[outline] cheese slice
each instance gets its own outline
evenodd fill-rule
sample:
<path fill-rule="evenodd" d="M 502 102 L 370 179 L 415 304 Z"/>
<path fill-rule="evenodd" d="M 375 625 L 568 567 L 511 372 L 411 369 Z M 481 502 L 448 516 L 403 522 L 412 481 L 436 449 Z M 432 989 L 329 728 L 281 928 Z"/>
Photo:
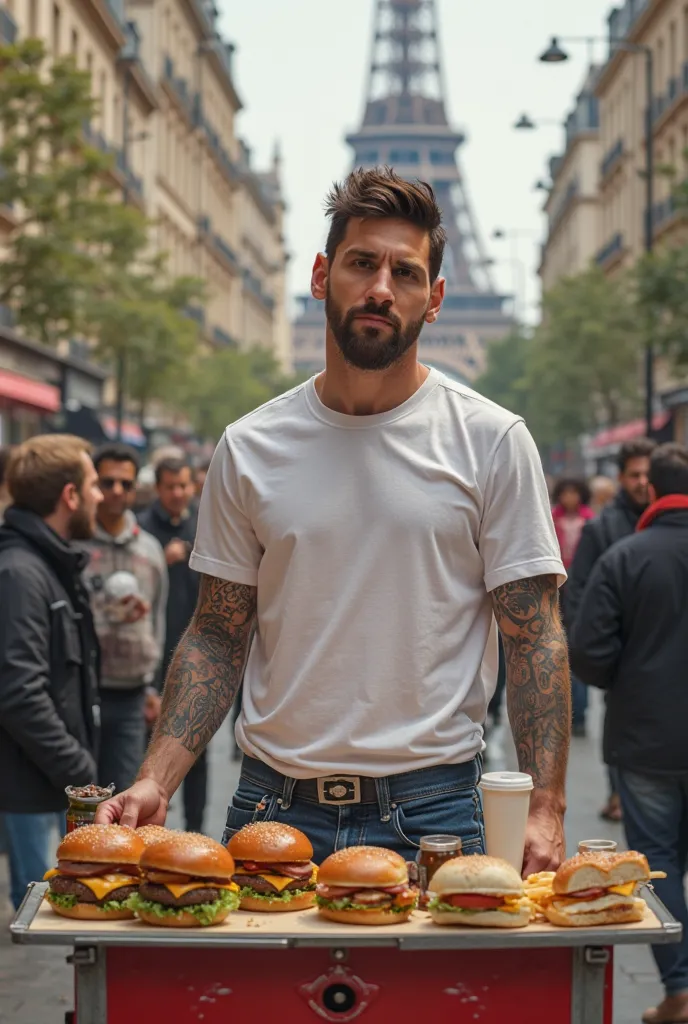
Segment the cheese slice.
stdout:
<path fill-rule="evenodd" d="M 57 868 L 52 868 L 45 872 L 42 880 L 47 881 L 52 878 L 60 874 Z"/>
<path fill-rule="evenodd" d="M 261 874 L 259 876 L 270 883 L 281 893 L 294 879 L 279 875 L 267 874 Z M 308 880 L 303 880 L 304 885 L 308 884 Z"/>
<path fill-rule="evenodd" d="M 505 906 L 497 908 L 500 912 L 516 914 L 520 913 L 521 909 L 520 905 L 505 905 Z"/>
<path fill-rule="evenodd" d="M 122 887 L 134 885 L 139 886 L 140 878 L 119 873 L 110 873 L 103 876 L 78 878 L 74 879 L 84 885 L 92 891 L 97 900 L 101 900 L 114 891 Z M 44 876 L 45 881 L 61 874 L 59 870 L 54 868 L 47 871 Z M 72 877 L 66 875 L 62 877 Z"/>
<path fill-rule="evenodd" d="M 165 883 L 165 887 L 177 900 L 187 893 L 196 889 L 206 888 L 221 889 L 225 889 L 231 891 L 238 891 L 238 887 L 233 883 L 220 883 L 204 881 L 196 881 L 196 882 L 185 884 Z"/>
<path fill-rule="evenodd" d="M 624 896 L 632 896 L 638 883 L 634 881 L 620 885 L 609 887 L 608 892 Z"/>

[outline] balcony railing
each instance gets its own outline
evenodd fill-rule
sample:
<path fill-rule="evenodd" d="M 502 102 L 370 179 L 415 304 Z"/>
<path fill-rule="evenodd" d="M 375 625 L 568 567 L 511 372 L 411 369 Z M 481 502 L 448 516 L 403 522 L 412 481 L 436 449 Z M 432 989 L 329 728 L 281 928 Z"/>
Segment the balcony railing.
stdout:
<path fill-rule="evenodd" d="M 552 234 L 571 206 L 576 199 L 580 190 L 579 181 L 576 176 L 569 183 L 565 191 L 558 202 L 554 211 L 550 218 L 549 229 L 549 234 Z"/>
<path fill-rule="evenodd" d="M 624 155 L 624 144 L 622 139 L 618 139 L 608 151 L 602 160 L 600 166 L 601 177 L 604 178 L 609 175 Z"/>
<path fill-rule="evenodd" d="M 261 283 L 248 269 L 244 269 L 244 287 L 252 293 L 271 313 L 274 308 L 275 301 L 272 297 L 268 295 L 263 291 Z"/>
<path fill-rule="evenodd" d="M 173 60 L 169 55 L 165 55 L 163 66 L 163 75 L 165 80 L 170 85 L 178 100 L 187 113 L 193 123 L 195 115 L 196 94 L 192 94 L 187 80 L 182 76 L 175 74 L 175 68 Z"/>
<path fill-rule="evenodd" d="M 225 241 L 220 235 L 215 234 L 213 240 L 216 247 L 226 260 L 232 264 L 238 269 L 239 265 L 239 261 L 233 249 Z"/>
<path fill-rule="evenodd" d="M 201 307 L 193 305 L 190 305 L 185 308 L 184 312 L 187 317 L 195 322 L 201 327 L 205 327 L 206 315 L 205 310 Z"/>
<path fill-rule="evenodd" d="M 622 251 L 624 246 L 623 240 L 623 236 L 620 232 L 616 232 L 612 237 L 597 253 L 595 259 L 596 263 L 601 266 L 608 262 L 611 259 Z"/>
<path fill-rule="evenodd" d="M 17 24 L 12 16 L 4 5 L 0 3 L 0 44 L 5 45 L 13 45 L 16 39 L 18 29 Z"/>

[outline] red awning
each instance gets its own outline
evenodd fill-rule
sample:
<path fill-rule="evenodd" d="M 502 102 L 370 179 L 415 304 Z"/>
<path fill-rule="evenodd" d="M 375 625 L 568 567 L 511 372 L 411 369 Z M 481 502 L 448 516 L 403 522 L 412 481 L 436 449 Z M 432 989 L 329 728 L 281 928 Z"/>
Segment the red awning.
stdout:
<path fill-rule="evenodd" d="M 646 420 L 638 419 L 603 430 L 593 437 L 590 442 L 590 447 L 594 449 L 600 449 L 622 444 L 645 435 L 646 431 Z M 668 423 L 671 417 L 671 412 L 664 411 L 655 414 L 653 421 L 653 430 L 656 432 L 664 428 Z"/>
<path fill-rule="evenodd" d="M 17 403 L 51 413 L 59 411 L 61 403 L 60 392 L 57 387 L 8 371 L 0 370 L 0 399 L 5 398 Z"/>
<path fill-rule="evenodd" d="M 126 443 L 139 447 L 145 446 L 146 442 L 146 438 L 139 424 L 125 419 L 122 424 L 122 440 Z M 106 435 L 112 439 L 117 438 L 117 422 L 114 416 L 105 415 L 101 417 L 101 423 Z"/>

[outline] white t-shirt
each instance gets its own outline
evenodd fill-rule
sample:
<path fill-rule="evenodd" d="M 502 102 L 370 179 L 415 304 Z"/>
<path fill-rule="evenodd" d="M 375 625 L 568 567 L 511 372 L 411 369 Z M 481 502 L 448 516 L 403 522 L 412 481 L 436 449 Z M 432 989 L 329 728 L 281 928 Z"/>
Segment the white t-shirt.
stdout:
<path fill-rule="evenodd" d="M 236 740 L 245 752 L 296 779 L 342 772 L 378 776 L 467 761 L 482 749 L 482 727 L 497 675 L 497 635 L 489 592 L 504 583 L 541 574 L 564 574 L 538 452 L 522 420 L 433 369 L 414 396 L 390 412 L 365 416 L 344 415 L 322 405 L 313 378 L 229 426 L 216 450 L 203 491 L 196 544 L 190 563 L 198 572 L 257 587 L 257 628 L 247 666 Z"/>

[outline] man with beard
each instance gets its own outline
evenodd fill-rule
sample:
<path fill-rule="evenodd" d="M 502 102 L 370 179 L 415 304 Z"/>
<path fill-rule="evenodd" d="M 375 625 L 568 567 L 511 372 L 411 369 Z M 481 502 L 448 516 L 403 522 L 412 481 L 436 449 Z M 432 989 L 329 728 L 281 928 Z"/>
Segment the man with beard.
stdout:
<path fill-rule="evenodd" d="M 355 171 L 331 192 L 326 206 L 331 222 L 325 253 L 316 256 L 311 293 L 327 303 L 326 370 L 228 427 L 218 446 L 205 484 L 192 567 L 202 574 L 197 608 L 168 671 L 158 728 L 136 785 L 99 808 L 99 821 L 163 822 L 169 798 L 222 722 L 237 695 L 250 645 L 236 739 L 244 752 L 241 779 L 228 813 L 225 841 L 250 821 L 277 819 L 308 833 L 318 862 L 335 849 L 361 843 L 389 847 L 412 860 L 424 834 L 444 832 L 461 836 L 464 853 L 480 852 L 485 842 L 478 793 L 485 717 L 498 672 L 497 620 L 504 641 L 509 712 L 521 769 L 534 779 L 523 868 L 528 872 L 556 868 L 563 857 L 564 784 L 570 728 L 570 688 L 565 640 L 558 614 L 557 585 L 564 577 L 539 456 L 522 420 L 418 361 L 418 340 L 422 327 L 439 316 L 446 284 L 440 274 L 445 240 L 439 207 L 429 184 L 405 181 L 388 168 Z"/>
<path fill-rule="evenodd" d="M 0 812 L 4 812 L 10 859 L 11 897 L 16 908 L 22 900 L 28 882 L 41 879 L 49 864 L 49 838 L 54 824 L 64 831 L 65 787 L 95 782 L 99 726 L 98 685 L 99 652 L 88 597 L 81 575 L 88 558 L 74 543 L 94 536 L 97 508 L 102 496 L 87 442 L 65 434 L 33 437 L 12 452 L 7 471 L 7 485 L 13 503 L 6 511 L 4 524 L 0 530 L 0 788 Z"/>

